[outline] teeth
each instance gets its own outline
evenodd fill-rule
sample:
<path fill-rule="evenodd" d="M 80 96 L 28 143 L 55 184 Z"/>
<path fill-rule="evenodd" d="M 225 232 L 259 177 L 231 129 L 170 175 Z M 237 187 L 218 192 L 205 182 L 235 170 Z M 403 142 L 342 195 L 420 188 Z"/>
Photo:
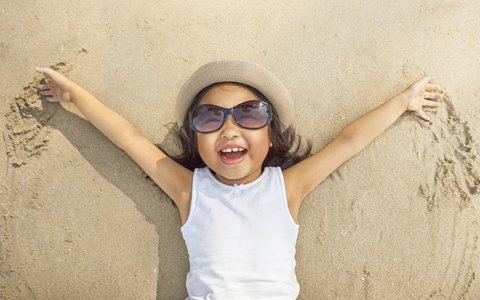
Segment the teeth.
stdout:
<path fill-rule="evenodd" d="M 222 149 L 221 152 L 225 153 L 226 152 L 235 152 L 242 151 L 245 149 L 243 148 L 224 148 L 226 149 Z"/>

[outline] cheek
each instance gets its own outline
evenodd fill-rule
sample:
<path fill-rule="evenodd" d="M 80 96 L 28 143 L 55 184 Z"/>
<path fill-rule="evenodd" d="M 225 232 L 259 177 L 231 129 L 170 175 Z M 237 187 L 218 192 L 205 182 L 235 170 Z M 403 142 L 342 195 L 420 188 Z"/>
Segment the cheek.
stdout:
<path fill-rule="evenodd" d="M 250 138 L 251 143 L 250 147 L 253 148 L 252 147 L 258 151 L 254 151 L 263 155 L 266 155 L 269 150 L 271 146 L 271 142 L 268 130 L 266 130 L 262 132 L 257 132 L 260 134 L 256 134 L 253 136 L 251 136 L 251 140 Z"/>
<path fill-rule="evenodd" d="M 196 147 L 197 145 L 198 152 L 200 156 L 204 162 L 208 161 L 211 156 L 212 156 L 212 152 L 215 146 L 215 140 L 210 138 L 208 137 L 210 136 L 202 135 L 198 135 L 197 133 L 197 139 L 196 137 L 197 143 Z"/>

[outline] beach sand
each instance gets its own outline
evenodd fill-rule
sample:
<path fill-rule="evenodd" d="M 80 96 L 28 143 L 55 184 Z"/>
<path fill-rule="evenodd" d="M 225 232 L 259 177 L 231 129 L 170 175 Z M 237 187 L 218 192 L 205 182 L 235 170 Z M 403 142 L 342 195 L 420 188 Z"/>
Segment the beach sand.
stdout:
<path fill-rule="evenodd" d="M 180 231 L 181 222 L 174 204 L 130 159 L 70 107 L 40 100 L 37 89 L 40 78 L 33 69 L 38 65 L 57 68 L 132 122 L 146 137 L 172 153 L 176 153 L 174 105 L 179 87 L 198 66 L 216 59 L 246 59 L 262 64 L 280 77 L 294 97 L 296 128 L 319 150 L 335 137 L 347 124 L 404 89 L 408 84 L 426 74 L 436 76 L 434 82 L 444 87 L 445 100 L 439 109 L 428 112 L 433 120 L 426 123 L 408 112 L 360 153 L 336 170 L 310 194 L 300 209 L 296 275 L 301 286 L 300 299 L 480 299 L 480 216 L 480 59 L 480 2 L 473 0 L 372 2 L 302 1 L 212 1 L 192 2 L 166 1 L 83 1 L 79 3 L 25 0 L 0 2 L 0 164 L 0 299 L 185 299 L 188 256 Z"/>

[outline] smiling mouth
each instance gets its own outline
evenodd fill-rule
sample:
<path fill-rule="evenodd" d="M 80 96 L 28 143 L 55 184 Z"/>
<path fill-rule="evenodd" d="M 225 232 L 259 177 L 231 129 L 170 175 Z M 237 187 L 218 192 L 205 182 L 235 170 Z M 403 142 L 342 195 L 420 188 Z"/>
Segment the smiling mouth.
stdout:
<path fill-rule="evenodd" d="M 248 150 L 243 148 L 226 148 L 219 151 L 218 152 L 223 162 L 229 164 L 233 164 L 242 161 Z"/>

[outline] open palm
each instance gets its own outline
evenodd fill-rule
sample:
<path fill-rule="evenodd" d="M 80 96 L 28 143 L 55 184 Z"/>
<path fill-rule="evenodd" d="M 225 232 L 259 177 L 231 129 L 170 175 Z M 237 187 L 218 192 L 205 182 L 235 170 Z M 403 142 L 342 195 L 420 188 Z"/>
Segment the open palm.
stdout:
<path fill-rule="evenodd" d="M 423 109 L 424 106 L 431 107 L 438 107 L 442 98 L 442 94 L 439 85 L 429 83 L 433 77 L 427 76 L 414 82 L 404 91 L 404 95 L 409 98 L 407 110 L 415 112 L 415 114 L 425 120 L 429 121 L 430 118 Z"/>
<path fill-rule="evenodd" d="M 70 93 L 73 82 L 71 81 L 63 75 L 49 68 L 41 67 L 37 67 L 35 70 L 45 76 L 46 82 L 47 83 L 39 85 L 40 93 L 42 95 L 49 101 L 54 102 L 65 102 L 70 101 Z"/>

